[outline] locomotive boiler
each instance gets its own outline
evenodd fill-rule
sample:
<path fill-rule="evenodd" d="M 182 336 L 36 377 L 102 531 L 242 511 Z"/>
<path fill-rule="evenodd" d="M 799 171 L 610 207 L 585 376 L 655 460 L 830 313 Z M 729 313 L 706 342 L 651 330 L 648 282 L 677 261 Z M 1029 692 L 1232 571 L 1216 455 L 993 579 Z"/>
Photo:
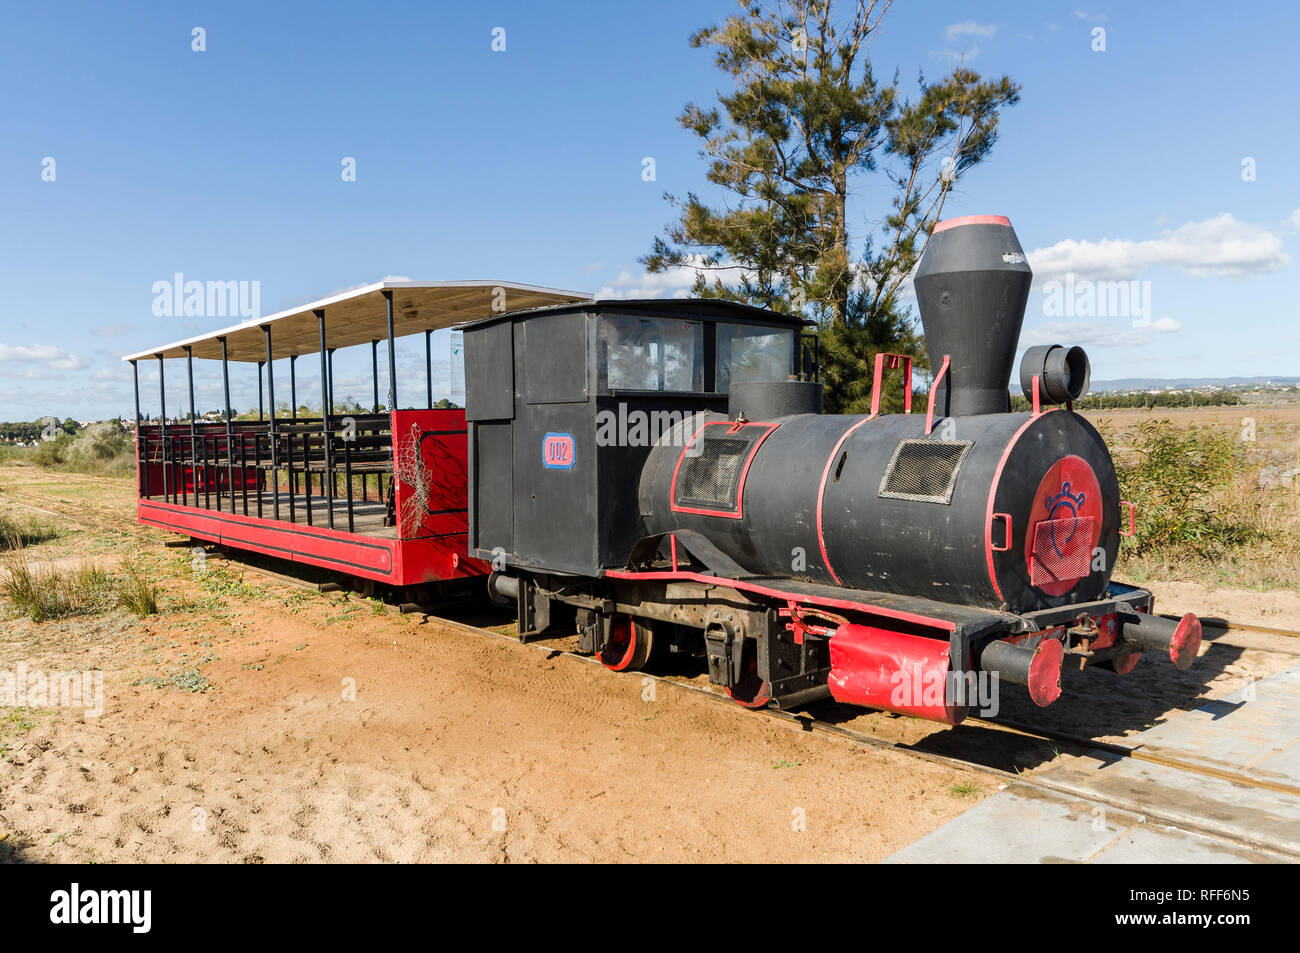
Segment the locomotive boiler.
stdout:
<path fill-rule="evenodd" d="M 1152 593 L 1111 578 L 1122 537 L 1134 520 L 1103 438 L 1072 406 L 1089 384 L 1089 360 L 1079 347 L 1033 347 L 1021 359 L 1019 382 L 1030 410 L 1013 414 L 1009 386 L 1032 274 L 1010 222 L 1001 216 L 972 216 L 936 226 L 914 281 L 933 374 L 922 412 L 913 413 L 910 359 L 878 355 L 870 415 L 824 415 L 814 345 L 802 319 L 718 300 L 581 302 L 501 315 L 465 326 L 469 446 L 469 556 L 492 564 L 489 593 L 516 608 L 523 640 L 576 628 L 582 648 L 616 671 L 643 669 L 665 652 L 700 656 L 712 681 L 745 706 L 793 707 L 825 697 L 955 723 L 988 701 L 970 690 L 979 679 L 1022 686 L 1038 706 L 1059 698 L 1065 660 L 1126 675 L 1150 649 L 1185 669 L 1200 649 L 1199 620 L 1156 617 Z M 904 414 L 879 414 L 885 367 L 904 371 Z"/>
<path fill-rule="evenodd" d="M 1032 276 L 1024 254 L 1007 219 L 983 217 L 949 222 L 935 231 L 914 282 L 929 353 L 941 359 L 927 415 L 820 415 L 820 384 L 765 381 L 732 388 L 728 418 L 704 416 L 683 422 L 681 430 L 696 429 L 693 440 L 674 432 L 650 453 L 640 484 L 641 513 L 652 532 L 692 531 L 706 538 L 750 572 L 770 576 L 797 574 L 819 583 L 910 595 L 1019 613 L 1095 599 L 1105 593 L 1118 550 L 1121 506 L 1115 470 L 1105 443 L 1085 418 L 1072 413 L 1010 412 L 1009 379 Z M 1087 385 L 1087 359 L 1075 348 L 1073 359 L 1030 374 L 1029 396 L 1041 405 L 1077 399 Z M 1026 359 L 1043 361 L 1037 348 Z"/>

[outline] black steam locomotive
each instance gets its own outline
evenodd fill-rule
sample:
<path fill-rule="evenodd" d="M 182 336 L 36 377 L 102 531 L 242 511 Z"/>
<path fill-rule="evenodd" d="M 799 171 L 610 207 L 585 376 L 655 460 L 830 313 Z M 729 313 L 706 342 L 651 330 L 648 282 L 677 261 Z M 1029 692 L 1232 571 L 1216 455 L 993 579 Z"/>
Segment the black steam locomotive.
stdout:
<path fill-rule="evenodd" d="M 697 653 L 707 658 L 709 677 L 743 705 L 791 707 L 825 697 L 955 723 L 983 704 L 980 678 L 1022 684 L 1039 706 L 1057 699 L 1065 656 L 1125 674 L 1145 649 L 1161 650 L 1182 670 L 1197 656 L 1202 631 L 1194 615 L 1173 622 L 1151 614 L 1152 593 L 1112 581 L 1112 567 L 1133 508 L 1123 502 L 1105 441 L 1071 404 L 1086 391 L 1090 367 L 1080 348 L 1032 347 L 1021 362 L 1020 382 L 1033 410 L 1012 414 L 1008 386 L 1032 274 L 1009 221 L 998 216 L 972 216 L 938 225 L 914 282 L 934 374 L 925 414 L 824 415 L 814 347 L 801 319 L 717 300 L 596 301 L 516 312 L 470 324 L 465 329 L 470 481 L 470 555 L 493 563 L 489 592 L 516 608 L 523 639 L 577 625 L 582 647 L 614 670 L 639 669 L 658 651 Z M 884 369 L 904 370 L 907 411 L 911 410 L 910 360 L 882 354 L 876 364 L 872 407 L 878 409 Z"/>

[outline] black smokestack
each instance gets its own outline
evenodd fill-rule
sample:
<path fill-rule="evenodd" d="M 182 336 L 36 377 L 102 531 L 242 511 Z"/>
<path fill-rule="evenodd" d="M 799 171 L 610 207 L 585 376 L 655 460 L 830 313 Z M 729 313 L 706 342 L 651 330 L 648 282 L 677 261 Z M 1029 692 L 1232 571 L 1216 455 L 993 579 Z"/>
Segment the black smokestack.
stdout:
<path fill-rule="evenodd" d="M 937 224 L 918 269 L 914 284 L 932 370 L 937 375 L 946 355 L 950 366 L 936 393 L 936 415 L 955 416 L 1008 412 L 1009 404 L 1008 387 L 1032 277 L 1022 249 L 1008 219 L 1001 216 L 967 216 Z"/>

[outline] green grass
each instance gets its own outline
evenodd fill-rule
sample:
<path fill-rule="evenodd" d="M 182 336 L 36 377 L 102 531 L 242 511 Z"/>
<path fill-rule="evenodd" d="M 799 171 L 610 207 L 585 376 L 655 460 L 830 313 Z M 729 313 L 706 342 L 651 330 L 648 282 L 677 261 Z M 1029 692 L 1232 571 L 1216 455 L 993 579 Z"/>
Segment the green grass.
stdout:
<path fill-rule="evenodd" d="M 116 604 L 141 618 L 159 613 L 159 587 L 150 585 L 135 562 L 128 560 L 123 565 L 126 575 L 115 584 Z"/>
<path fill-rule="evenodd" d="M 100 611 L 110 605 L 112 592 L 110 575 L 92 562 L 83 561 L 69 570 L 34 566 L 22 547 L 6 552 L 0 560 L 0 594 L 18 614 L 37 622 Z"/>
<path fill-rule="evenodd" d="M 196 668 L 175 671 L 167 676 L 150 676 L 142 678 L 132 684 L 137 685 L 151 685 L 159 689 L 169 688 L 190 693 L 198 693 L 205 692 L 213 687 L 212 683 Z"/>
<path fill-rule="evenodd" d="M 953 797 L 966 798 L 978 796 L 981 790 L 977 785 L 971 782 L 963 782 L 950 785 L 949 792 Z"/>
<path fill-rule="evenodd" d="M 34 516 L 24 519 L 6 514 L 0 514 L 0 551 L 16 549 L 57 538 L 58 533 L 53 527 Z"/>

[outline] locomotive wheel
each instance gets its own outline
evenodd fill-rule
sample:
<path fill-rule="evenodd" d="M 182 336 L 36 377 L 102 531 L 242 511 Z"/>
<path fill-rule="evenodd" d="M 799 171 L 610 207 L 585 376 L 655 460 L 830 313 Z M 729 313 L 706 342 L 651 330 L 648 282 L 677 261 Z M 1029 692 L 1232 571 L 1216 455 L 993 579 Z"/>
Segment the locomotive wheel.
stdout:
<path fill-rule="evenodd" d="M 649 625 L 626 615 L 614 615 L 610 621 L 610 637 L 605 647 L 598 655 L 599 661 L 612 671 L 635 671 L 644 668 L 653 650 L 653 633 Z"/>
<path fill-rule="evenodd" d="M 770 690 L 766 682 L 759 676 L 757 664 L 757 643 L 748 640 L 743 650 L 745 654 L 742 677 L 739 683 L 727 688 L 728 695 L 741 706 L 750 709 L 766 708 L 771 700 Z"/>

